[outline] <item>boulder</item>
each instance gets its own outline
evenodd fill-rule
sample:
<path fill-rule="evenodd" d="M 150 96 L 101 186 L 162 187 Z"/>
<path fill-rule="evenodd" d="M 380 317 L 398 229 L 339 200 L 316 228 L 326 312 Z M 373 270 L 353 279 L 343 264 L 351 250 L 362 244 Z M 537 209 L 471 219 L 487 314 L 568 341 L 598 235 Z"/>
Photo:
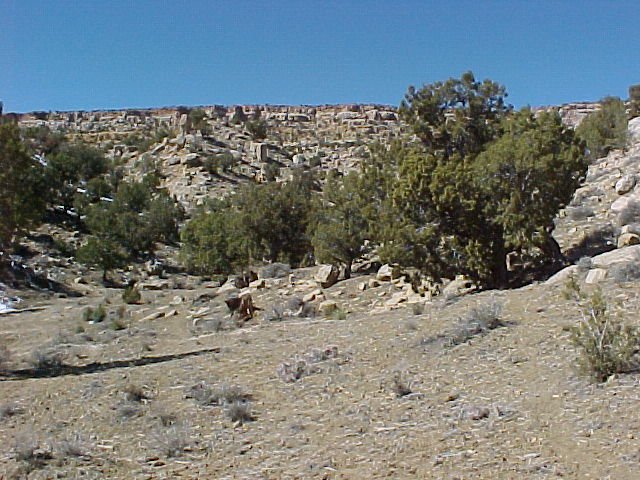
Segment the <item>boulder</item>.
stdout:
<path fill-rule="evenodd" d="M 633 141 L 640 141 L 640 117 L 635 117 L 628 122 L 628 128 L 630 139 Z"/>
<path fill-rule="evenodd" d="M 238 290 L 233 279 L 229 280 L 225 284 L 218 288 L 217 293 L 218 294 L 229 293 Z"/>
<path fill-rule="evenodd" d="M 368 287 L 371 288 L 376 288 L 380 286 L 381 285 L 379 281 L 376 279 L 371 278 L 368 282 Z"/>
<path fill-rule="evenodd" d="M 633 203 L 638 201 L 638 198 L 632 194 L 632 196 L 627 196 L 621 197 L 617 199 L 611 204 L 610 208 L 611 212 L 615 213 L 619 213 L 629 207 Z"/>
<path fill-rule="evenodd" d="M 394 293 L 390 299 L 385 303 L 385 305 L 390 306 L 395 306 L 401 303 L 403 303 L 407 301 L 407 293 L 402 291 L 403 292 L 398 292 Z"/>
<path fill-rule="evenodd" d="M 585 281 L 586 284 L 594 284 L 604 281 L 607 276 L 607 270 L 600 268 L 590 269 L 587 275 Z"/>
<path fill-rule="evenodd" d="M 268 161 L 268 147 L 266 143 L 253 143 L 251 146 L 254 154 L 258 162 L 264 162 Z"/>
<path fill-rule="evenodd" d="M 599 267 L 606 268 L 617 263 L 636 263 L 640 262 L 640 245 L 634 245 L 614 250 L 610 251 L 596 256 L 592 258 L 592 263 L 594 267 Z"/>
<path fill-rule="evenodd" d="M 401 270 L 398 266 L 394 266 L 387 264 L 381 266 L 376 275 L 376 279 L 379 281 L 390 281 L 399 278 L 401 274 Z"/>
<path fill-rule="evenodd" d="M 618 248 L 622 248 L 628 246 L 640 244 L 640 236 L 634 233 L 623 233 L 618 237 L 617 246 Z"/>
<path fill-rule="evenodd" d="M 475 286 L 471 280 L 463 276 L 457 276 L 453 281 L 449 282 L 443 290 L 443 294 L 445 298 L 452 298 L 460 296 L 470 293 L 476 289 Z"/>
<path fill-rule="evenodd" d="M 256 289 L 263 289 L 266 287 L 266 283 L 265 279 L 257 279 L 259 280 L 255 280 L 249 283 L 249 288 Z"/>
<path fill-rule="evenodd" d="M 629 174 L 625 175 L 616 182 L 615 186 L 615 190 L 619 195 L 623 195 L 629 192 L 634 188 L 636 183 L 636 179 L 635 175 Z"/>
<path fill-rule="evenodd" d="M 577 265 L 571 265 L 561 270 L 552 276 L 544 282 L 548 285 L 560 284 L 564 284 L 572 275 L 576 275 L 579 269 Z"/>
<path fill-rule="evenodd" d="M 636 224 L 629 224 L 622 226 L 621 230 L 621 234 L 631 233 L 633 234 L 640 235 L 640 224 L 634 223 Z"/>
<path fill-rule="evenodd" d="M 338 309 L 337 303 L 335 301 L 331 300 L 326 300 L 322 302 L 319 305 L 318 309 L 321 314 L 326 315 L 330 315 Z"/>
<path fill-rule="evenodd" d="M 335 284 L 338 280 L 339 274 L 339 270 L 337 266 L 331 265 L 321 265 L 316 273 L 313 278 L 320 284 L 322 288 L 328 288 Z"/>
<path fill-rule="evenodd" d="M 321 289 L 316 289 L 311 292 L 303 296 L 302 300 L 304 303 L 308 303 L 320 298 L 324 298 L 324 295 Z"/>

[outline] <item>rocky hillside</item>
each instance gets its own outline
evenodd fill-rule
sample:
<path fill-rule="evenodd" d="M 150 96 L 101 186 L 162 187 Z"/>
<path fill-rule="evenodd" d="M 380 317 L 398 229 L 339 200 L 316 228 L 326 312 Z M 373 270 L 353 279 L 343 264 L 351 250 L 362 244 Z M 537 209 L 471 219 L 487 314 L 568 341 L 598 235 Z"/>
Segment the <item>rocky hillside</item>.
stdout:
<path fill-rule="evenodd" d="M 409 274 L 391 266 L 358 265 L 351 280 L 342 280 L 329 265 L 293 270 L 285 265 L 269 265 L 252 278 L 233 278 L 223 285 L 170 269 L 174 252 L 165 250 L 165 266 L 142 265 L 139 300 L 125 304 L 121 289 L 103 287 L 98 275 L 58 255 L 45 229 L 25 242 L 30 262 L 50 277 L 49 291 L 5 291 L 8 296 L 20 296 L 0 316 L 0 411 L 0 475 L 9 478 L 311 478 L 324 479 L 367 478 L 640 478 L 637 404 L 638 372 L 616 374 L 603 383 L 594 383 L 577 368 L 578 352 L 571 341 L 571 331 L 582 319 L 578 305 L 563 294 L 570 274 L 586 293 L 599 284 L 613 313 L 637 328 L 640 268 L 640 119 L 629 123 L 630 147 L 593 162 L 584 185 L 557 218 L 556 236 L 565 253 L 576 262 L 548 280 L 512 290 L 476 292 L 462 277 L 442 286 L 412 282 Z M 268 126 L 267 140 L 255 143 L 232 119 L 238 109 L 206 109 L 210 131 L 205 135 L 191 132 L 187 116 L 174 110 L 72 114 L 25 115 L 20 122 L 64 122 L 65 128 L 105 146 L 136 175 L 147 157 L 159 161 L 168 188 L 191 206 L 212 192 L 220 195 L 245 177 L 260 176 L 261 165 L 278 162 L 284 177 L 288 168 L 353 168 L 363 157 L 368 140 L 387 140 L 403 131 L 392 109 L 365 107 L 268 108 L 261 113 Z M 240 169 L 213 175 L 197 162 L 214 154 L 213 149 L 237 153 Z M 124 140 L 148 124 L 149 134 L 164 126 L 172 134 L 141 149 Z M 566 121 L 577 121 L 583 106 L 567 109 Z M 244 300 L 245 315 L 229 312 Z M 310 167 L 316 155 L 322 162 Z"/>
<path fill-rule="evenodd" d="M 20 115 L 20 124 L 25 127 L 47 126 L 53 130 L 65 131 L 71 136 L 96 145 L 108 152 L 108 156 L 122 162 L 133 176 L 156 164 L 165 178 L 165 186 L 188 210 L 210 195 L 218 196 L 229 192 L 238 181 L 253 179 L 263 181 L 270 167 L 275 169 L 277 178 L 286 179 L 293 168 L 314 168 L 344 170 L 355 168 L 368 153 L 367 146 L 374 142 L 388 142 L 402 133 L 403 129 L 394 108 L 380 105 L 340 105 L 309 107 L 264 106 L 200 107 L 205 115 L 203 123 L 194 129 L 186 108 L 35 114 Z M 257 111 L 266 125 L 266 138 L 255 141 L 245 127 L 246 120 L 254 117 Z M 217 164 L 226 156 L 234 168 L 223 169 Z M 158 132 L 163 132 L 164 138 L 156 142 Z M 217 173 L 206 167 L 212 163 Z"/>
<path fill-rule="evenodd" d="M 388 143 L 406 132 L 406 128 L 398 118 L 395 107 L 381 105 L 267 106 L 211 106 L 197 107 L 205 113 L 203 124 L 195 128 L 188 114 L 191 109 L 185 107 L 116 111 L 31 113 L 18 116 L 20 125 L 24 127 L 46 126 L 55 131 L 64 131 L 70 136 L 99 147 L 126 166 L 129 174 L 135 176 L 156 165 L 164 177 L 164 186 L 189 210 L 207 197 L 229 194 L 239 182 L 250 180 L 263 181 L 272 170 L 280 180 L 286 180 L 295 168 L 347 171 L 356 167 L 368 156 L 368 146 L 374 143 Z M 574 127 L 589 113 L 598 107 L 592 103 L 574 103 L 557 107 L 565 123 Z M 255 117 L 257 112 L 266 125 L 266 139 L 254 140 L 246 128 L 245 121 Z M 226 157 L 234 167 L 222 170 L 219 164 Z"/>

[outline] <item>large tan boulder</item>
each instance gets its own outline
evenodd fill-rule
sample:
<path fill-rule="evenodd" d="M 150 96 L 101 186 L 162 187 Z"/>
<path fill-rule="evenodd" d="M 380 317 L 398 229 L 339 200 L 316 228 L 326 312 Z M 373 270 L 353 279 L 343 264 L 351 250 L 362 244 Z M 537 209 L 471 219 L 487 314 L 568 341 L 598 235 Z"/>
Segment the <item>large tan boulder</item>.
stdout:
<path fill-rule="evenodd" d="M 624 233 L 619 236 L 617 243 L 617 248 L 622 248 L 628 246 L 640 244 L 640 236 L 634 233 Z"/>
<path fill-rule="evenodd" d="M 443 290 L 443 296 L 446 298 L 452 298 L 465 295 L 474 291 L 476 287 L 471 280 L 461 275 L 459 275 L 452 281 L 447 284 Z"/>
<path fill-rule="evenodd" d="M 376 279 L 379 281 L 391 281 L 400 277 L 401 271 L 398 266 L 394 266 L 387 264 L 381 266 L 376 275 Z"/>
<path fill-rule="evenodd" d="M 335 284 L 338 280 L 339 274 L 339 270 L 337 266 L 331 265 L 321 265 L 318 270 L 314 276 L 314 280 L 320 284 L 322 288 L 328 288 Z"/>
<path fill-rule="evenodd" d="M 336 302 L 332 300 L 326 300 L 322 302 L 319 305 L 318 309 L 321 314 L 326 315 L 330 315 L 338 309 L 338 306 Z"/>

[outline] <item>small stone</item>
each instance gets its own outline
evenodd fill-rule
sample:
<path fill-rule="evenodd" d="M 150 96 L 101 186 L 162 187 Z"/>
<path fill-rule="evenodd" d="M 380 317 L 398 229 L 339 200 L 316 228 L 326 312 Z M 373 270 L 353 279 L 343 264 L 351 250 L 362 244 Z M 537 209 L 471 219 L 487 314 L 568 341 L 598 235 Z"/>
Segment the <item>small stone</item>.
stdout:
<path fill-rule="evenodd" d="M 595 284 L 600 282 L 604 280 L 607 276 L 607 270 L 600 268 L 595 268 L 590 270 L 587 274 L 585 281 L 586 284 Z"/>

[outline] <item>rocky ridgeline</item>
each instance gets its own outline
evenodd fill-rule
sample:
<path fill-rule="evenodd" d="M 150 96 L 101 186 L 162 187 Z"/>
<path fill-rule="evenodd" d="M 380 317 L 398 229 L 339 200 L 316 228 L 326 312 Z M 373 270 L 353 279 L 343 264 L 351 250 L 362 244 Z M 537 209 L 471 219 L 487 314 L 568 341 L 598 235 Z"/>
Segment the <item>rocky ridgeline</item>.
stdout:
<path fill-rule="evenodd" d="M 62 131 L 104 149 L 109 157 L 118 159 L 134 177 L 147 170 L 155 163 L 165 178 L 165 187 L 188 209 L 200 203 L 207 197 L 224 195 L 240 181 L 252 179 L 260 182 L 265 180 L 269 171 L 276 172 L 278 181 L 289 178 L 294 168 L 314 168 L 344 171 L 355 168 L 368 154 L 367 146 L 373 142 L 388 142 L 402 133 L 403 128 L 393 107 L 377 105 L 339 105 L 314 107 L 266 106 L 200 107 L 205 113 L 206 128 L 193 129 L 187 108 L 82 112 L 31 113 L 19 116 L 20 124 L 25 127 L 47 126 L 53 130 Z M 267 127 L 267 137 L 256 142 L 246 130 L 243 122 L 254 117 L 258 110 Z M 169 134 L 159 142 L 148 142 L 144 147 L 127 140 L 140 135 L 152 139 L 157 131 L 165 131 Z M 210 170 L 224 156 L 234 164 L 232 168 Z"/>
<path fill-rule="evenodd" d="M 188 114 L 189 108 L 182 107 L 136 110 L 131 109 L 87 112 L 34 112 L 17 116 L 23 127 L 47 126 L 54 131 L 61 131 L 104 149 L 109 157 L 118 160 L 134 178 L 156 165 L 164 177 L 164 186 L 189 210 L 211 196 L 219 197 L 230 193 L 239 182 L 253 179 L 262 182 L 275 173 L 277 180 L 287 180 L 295 168 L 308 168 L 344 171 L 356 168 L 369 152 L 368 146 L 375 142 L 387 143 L 405 133 L 406 129 L 400 120 L 394 107 L 373 104 L 353 105 L 298 106 L 199 106 L 205 113 L 206 128 L 194 129 Z M 563 120 L 573 127 L 590 112 L 597 108 L 597 104 L 575 103 L 558 107 Z M 245 128 L 244 122 L 254 117 L 258 110 L 267 127 L 267 137 L 258 141 L 254 140 Z M 233 164 L 233 168 L 217 168 L 216 163 L 225 156 Z M 169 135 L 154 143 L 159 131 Z M 146 142 L 134 141 L 136 136 Z"/>

